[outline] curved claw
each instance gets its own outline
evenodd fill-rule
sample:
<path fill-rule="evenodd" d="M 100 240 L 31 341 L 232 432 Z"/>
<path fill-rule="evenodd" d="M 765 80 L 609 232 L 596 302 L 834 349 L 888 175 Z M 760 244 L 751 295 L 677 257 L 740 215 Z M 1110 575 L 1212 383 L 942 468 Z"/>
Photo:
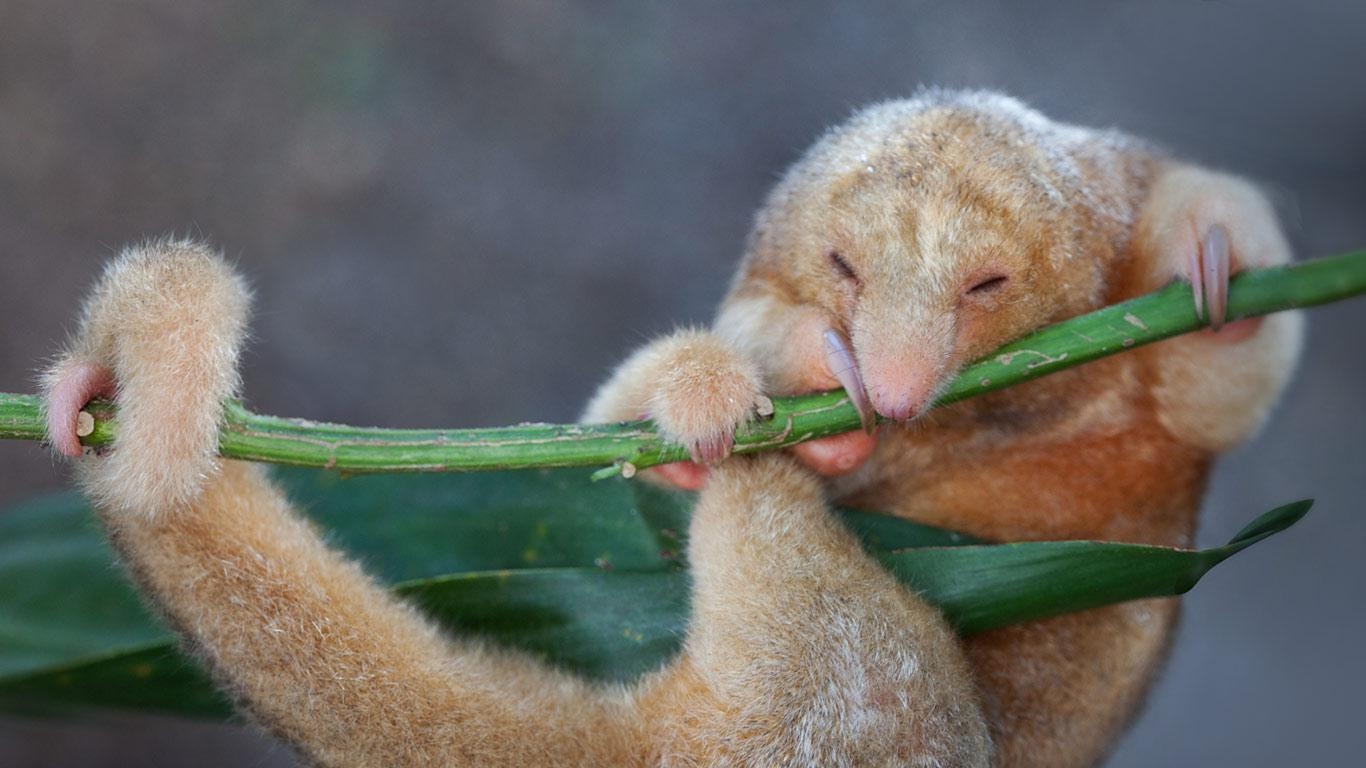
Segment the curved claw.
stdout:
<path fill-rule="evenodd" d="M 1207 231 L 1200 248 L 1200 257 L 1203 275 L 1203 289 L 1208 310 L 1208 321 L 1211 329 L 1217 331 L 1222 327 L 1226 319 L 1228 287 L 1231 270 L 1230 250 L 1227 230 L 1221 224 L 1215 224 Z M 1197 310 L 1201 306 L 1197 296 Z"/>
<path fill-rule="evenodd" d="M 82 450 L 77 431 L 77 419 L 81 410 L 89 401 L 97 396 L 110 397 L 114 396 L 115 384 L 113 374 L 107 367 L 94 363 L 85 362 L 76 364 L 62 371 L 50 390 L 47 405 L 47 426 L 49 441 L 58 452 L 69 457 L 80 457 Z"/>
<path fill-rule="evenodd" d="M 1197 319 L 1205 319 L 1204 294 L 1204 285 L 1202 263 L 1202 253 L 1204 246 L 1203 242 L 1194 249 L 1188 251 L 1188 258 L 1187 273 L 1191 286 Z"/>
<path fill-rule="evenodd" d="M 876 415 L 867 395 L 859 370 L 848 343 L 842 333 L 833 329 L 825 329 L 823 336 L 825 344 L 827 366 L 832 374 L 838 380 L 858 412 L 863 429 L 870 434 L 876 425 Z"/>

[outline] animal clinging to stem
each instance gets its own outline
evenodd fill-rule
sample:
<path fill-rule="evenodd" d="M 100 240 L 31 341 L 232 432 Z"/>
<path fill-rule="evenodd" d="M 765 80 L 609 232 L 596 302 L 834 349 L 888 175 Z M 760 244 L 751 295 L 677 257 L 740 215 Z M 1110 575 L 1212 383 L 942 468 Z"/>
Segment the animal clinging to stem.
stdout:
<path fill-rule="evenodd" d="M 661 477 L 702 490 L 691 526 L 692 614 L 682 651 L 667 666 L 628 687 L 596 687 L 520 655 L 441 633 L 320 540 L 258 468 L 216 458 L 216 404 L 234 391 L 248 299 L 241 281 L 214 253 L 193 243 L 163 241 L 128 250 L 107 271 L 85 308 L 80 331 L 47 377 L 50 430 L 58 450 L 74 452 L 74 414 L 89 397 L 113 389 L 120 406 L 120 435 L 110 455 L 80 458 L 76 469 L 135 577 L 168 619 L 252 716 L 321 765 L 388 765 L 1090 765 L 1104 753 L 1138 703 L 1162 656 L 1176 611 L 1171 601 L 1147 601 L 1025 624 L 959 641 L 931 608 L 881 570 L 828 514 L 837 498 L 994 539 L 1105 538 L 1163 544 L 1187 542 L 1211 457 L 1256 429 L 1284 382 L 1298 349 L 1299 319 L 1286 315 L 1166 342 L 921 416 L 936 391 L 966 362 L 1036 327 L 1200 273 L 1197 294 L 1216 323 L 1229 271 L 1289 258 L 1268 205 L 1246 182 L 1174 161 L 1126 137 L 1053 123 L 1009 98 L 983 93 L 933 92 L 867 109 L 817 143 L 785 176 L 758 215 L 744 261 L 711 331 L 683 331 L 648 345 L 623 364 L 588 406 L 586 421 L 651 417 L 703 463 L 661 468 Z M 909 427 L 852 433 L 796 448 L 795 455 L 725 460 L 734 433 L 764 396 L 842 386 L 871 423 L 874 414 Z"/>

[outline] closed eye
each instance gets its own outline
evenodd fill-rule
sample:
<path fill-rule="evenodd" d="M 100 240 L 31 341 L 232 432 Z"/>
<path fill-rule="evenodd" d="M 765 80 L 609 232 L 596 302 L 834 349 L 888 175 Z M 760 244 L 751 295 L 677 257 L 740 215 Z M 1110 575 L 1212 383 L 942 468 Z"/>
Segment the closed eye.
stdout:
<path fill-rule="evenodd" d="M 980 281 L 968 289 L 966 293 L 975 295 L 988 294 L 994 292 L 1005 286 L 1008 278 L 1002 275 L 996 275 Z"/>
<path fill-rule="evenodd" d="M 854 270 L 837 251 L 831 250 L 828 255 L 828 259 L 842 278 L 857 281 L 859 280 L 857 273 Z"/>

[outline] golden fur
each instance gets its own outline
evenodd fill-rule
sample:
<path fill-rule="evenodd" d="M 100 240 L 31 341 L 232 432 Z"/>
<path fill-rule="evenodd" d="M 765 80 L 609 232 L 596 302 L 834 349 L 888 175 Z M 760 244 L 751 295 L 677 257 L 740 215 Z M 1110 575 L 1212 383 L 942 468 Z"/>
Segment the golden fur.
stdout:
<path fill-rule="evenodd" d="M 106 272 L 86 308 L 80 331 L 47 377 L 55 445 L 68 446 L 74 402 L 113 380 L 121 409 L 120 438 L 110 455 L 81 458 L 77 471 L 133 574 L 177 631 L 254 718 L 321 765 L 806 765 L 1071 766 L 1098 761 L 1129 717 L 1162 657 L 1176 611 L 1172 601 L 1147 601 L 1017 626 L 958 641 L 934 610 L 883 572 L 827 512 L 833 497 L 997 539 L 1106 538 L 1167 544 L 1188 543 L 1210 456 L 1256 429 L 1289 373 L 1299 341 L 1299 319 L 1283 314 L 1237 336 L 1188 336 L 945 409 L 884 433 L 862 453 L 841 442 L 821 471 L 858 469 L 826 481 L 782 455 L 729 460 L 712 469 L 690 524 L 693 612 L 681 655 L 630 687 L 595 687 L 521 655 L 444 635 L 325 544 L 257 467 L 216 459 L 216 405 L 235 390 L 248 301 L 243 284 L 215 254 L 194 243 L 165 241 L 127 250 Z M 1169 161 L 1120 136 L 1058 125 L 1003 97 L 988 94 L 931 93 L 870 108 L 824 138 L 785 176 L 759 215 L 747 256 L 712 331 L 686 331 L 653 343 L 622 365 L 589 405 L 586 420 L 629 419 L 648 413 L 702 459 L 719 457 L 760 396 L 835 386 L 822 361 L 819 332 L 828 325 L 848 334 L 878 410 L 917 412 L 960 365 L 1029 329 L 1151 289 L 1183 273 L 1184 254 L 1211 224 L 1226 226 L 1239 265 L 1285 262 L 1289 255 L 1263 199 L 1244 182 Z M 986 296 L 964 289 L 998 273 L 1009 278 Z M 857 277 L 832 268 L 835 251 Z"/>

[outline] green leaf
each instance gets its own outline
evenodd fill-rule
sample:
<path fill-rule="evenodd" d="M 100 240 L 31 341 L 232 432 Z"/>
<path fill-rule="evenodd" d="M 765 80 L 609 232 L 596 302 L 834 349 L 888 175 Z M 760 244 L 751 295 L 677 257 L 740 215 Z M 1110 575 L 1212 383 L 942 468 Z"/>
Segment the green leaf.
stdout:
<path fill-rule="evenodd" d="M 682 571 L 614 572 L 576 568 L 523 571 L 508 571 L 443 577 L 400 586 L 399 590 L 444 625 L 460 632 L 484 634 L 522 648 L 547 661 L 599 679 L 628 680 L 657 667 L 676 650 L 683 635 L 687 611 L 687 577 Z"/>
<path fill-rule="evenodd" d="M 1083 541 L 1039 542 L 945 548 L 925 548 L 874 554 L 902 580 L 941 608 L 962 634 L 969 634 L 1017 622 L 1148 597 L 1185 594 L 1209 569 L 1245 548 L 1294 524 L 1306 514 L 1313 501 L 1304 500 L 1281 506 L 1257 518 L 1224 546 L 1197 551 L 1119 543 Z"/>
<path fill-rule="evenodd" d="M 342 477 L 326 472 L 287 469 L 276 474 L 333 541 L 447 627 L 526 650 L 554 664 L 603 680 L 628 680 L 664 662 L 681 641 L 687 614 L 687 576 L 682 569 L 690 495 L 622 481 L 593 483 L 577 470 L 451 475 Z M 56 713 L 93 708 L 137 709 L 193 716 L 225 717 L 231 709 L 196 666 L 178 654 L 168 633 L 146 612 L 116 568 L 93 513 L 75 494 L 59 494 L 0 512 L 0 708 L 13 712 Z M 1141 597 L 1179 594 L 1226 557 L 1296 522 L 1310 506 L 1301 502 L 1272 511 L 1247 527 L 1228 546 L 1196 552 L 1111 543 L 1065 542 L 986 545 L 963 535 L 865 511 L 843 511 L 846 520 L 873 554 L 949 616 L 964 632 Z"/>

